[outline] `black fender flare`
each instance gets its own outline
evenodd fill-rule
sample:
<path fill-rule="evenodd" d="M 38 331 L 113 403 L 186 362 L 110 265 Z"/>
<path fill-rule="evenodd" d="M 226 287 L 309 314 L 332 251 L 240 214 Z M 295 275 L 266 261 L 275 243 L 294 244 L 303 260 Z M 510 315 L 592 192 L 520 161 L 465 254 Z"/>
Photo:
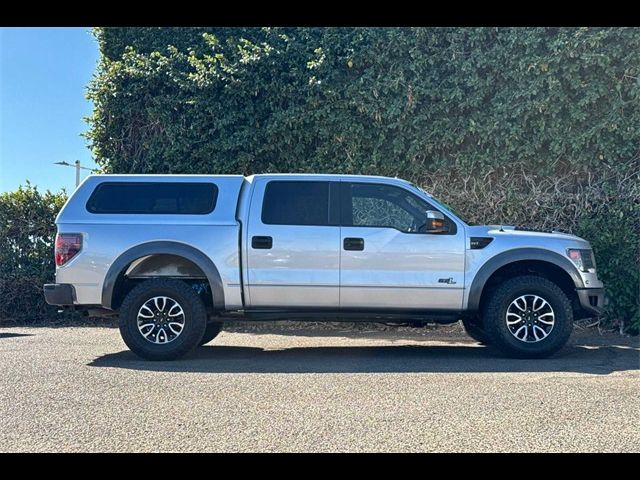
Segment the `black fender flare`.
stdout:
<path fill-rule="evenodd" d="M 493 273 L 502 267 L 514 262 L 530 260 L 544 261 L 555 265 L 563 269 L 571 278 L 574 284 L 575 288 L 584 288 L 584 284 L 576 266 L 570 260 L 555 252 L 548 250 L 536 248 L 517 248 L 497 255 L 486 262 L 477 272 L 470 287 L 467 308 L 470 311 L 478 311 L 482 292 L 486 283 Z"/>
<path fill-rule="evenodd" d="M 225 305 L 224 300 L 224 292 L 221 277 L 217 268 L 211 259 L 201 251 L 191 246 L 179 242 L 167 241 L 152 241 L 132 247 L 121 254 L 111 265 L 105 277 L 102 290 L 102 304 L 104 308 L 112 309 L 113 291 L 119 275 L 130 263 L 142 257 L 155 254 L 169 254 L 184 257 L 198 266 L 205 274 L 211 287 L 215 310 L 223 310 Z"/>

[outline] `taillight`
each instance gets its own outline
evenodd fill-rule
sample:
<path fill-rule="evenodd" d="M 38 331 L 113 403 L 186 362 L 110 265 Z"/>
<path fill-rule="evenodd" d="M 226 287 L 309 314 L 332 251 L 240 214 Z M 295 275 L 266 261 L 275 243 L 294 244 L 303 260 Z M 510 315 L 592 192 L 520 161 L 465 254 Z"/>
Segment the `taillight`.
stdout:
<path fill-rule="evenodd" d="M 66 233 L 62 234 L 58 233 L 56 236 L 55 245 L 55 262 L 57 266 L 62 266 L 74 257 L 82 249 L 82 235 L 74 233 L 70 234 Z"/>

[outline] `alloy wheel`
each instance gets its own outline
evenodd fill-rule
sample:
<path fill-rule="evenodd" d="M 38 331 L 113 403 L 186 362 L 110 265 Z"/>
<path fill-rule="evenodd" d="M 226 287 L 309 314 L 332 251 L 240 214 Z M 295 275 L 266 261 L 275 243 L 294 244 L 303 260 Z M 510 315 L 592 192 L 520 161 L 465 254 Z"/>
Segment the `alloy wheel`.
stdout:
<path fill-rule="evenodd" d="M 531 343 L 535 343 L 544 340 L 550 334 L 554 327 L 555 321 L 555 316 L 554 311 L 548 301 L 538 295 L 532 294 L 526 294 L 518 297 L 512 301 L 507 309 L 505 320 L 508 329 L 513 336 L 522 342 Z"/>
<path fill-rule="evenodd" d="M 146 301 L 140 308 L 137 315 L 137 324 L 140 334 L 148 341 L 155 344 L 166 344 L 172 342 L 179 337 L 184 329 L 185 321 L 185 316 L 182 306 L 175 300 L 166 296 L 156 296 Z"/>

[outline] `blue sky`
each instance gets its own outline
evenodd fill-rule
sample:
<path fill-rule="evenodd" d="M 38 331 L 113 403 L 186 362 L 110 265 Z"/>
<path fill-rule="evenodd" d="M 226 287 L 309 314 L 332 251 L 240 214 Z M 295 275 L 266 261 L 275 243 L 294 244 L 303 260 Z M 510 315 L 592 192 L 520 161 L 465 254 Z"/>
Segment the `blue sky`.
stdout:
<path fill-rule="evenodd" d="M 84 96 L 87 84 L 94 72 L 99 57 L 97 44 L 90 32 L 90 28 L 0 28 L 0 192 L 13 190 L 28 180 L 42 190 L 58 191 L 64 187 L 71 193 L 75 187 L 75 169 L 53 164 L 58 161 L 73 163 L 78 158 L 85 167 L 96 167 L 84 138 L 79 135 L 89 128 L 83 118 L 91 113 L 92 105 Z M 82 170 L 82 179 L 89 172 Z"/>

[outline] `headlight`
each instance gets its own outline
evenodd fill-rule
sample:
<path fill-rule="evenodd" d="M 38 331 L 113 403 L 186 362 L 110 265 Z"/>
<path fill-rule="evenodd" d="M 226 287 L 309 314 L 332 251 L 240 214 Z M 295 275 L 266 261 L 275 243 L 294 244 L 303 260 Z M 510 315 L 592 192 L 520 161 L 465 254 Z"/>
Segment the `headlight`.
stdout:
<path fill-rule="evenodd" d="M 567 252 L 568 257 L 573 261 L 577 268 L 585 272 L 587 272 L 591 270 L 595 270 L 595 263 L 592 251 L 591 249 L 568 249 Z"/>

